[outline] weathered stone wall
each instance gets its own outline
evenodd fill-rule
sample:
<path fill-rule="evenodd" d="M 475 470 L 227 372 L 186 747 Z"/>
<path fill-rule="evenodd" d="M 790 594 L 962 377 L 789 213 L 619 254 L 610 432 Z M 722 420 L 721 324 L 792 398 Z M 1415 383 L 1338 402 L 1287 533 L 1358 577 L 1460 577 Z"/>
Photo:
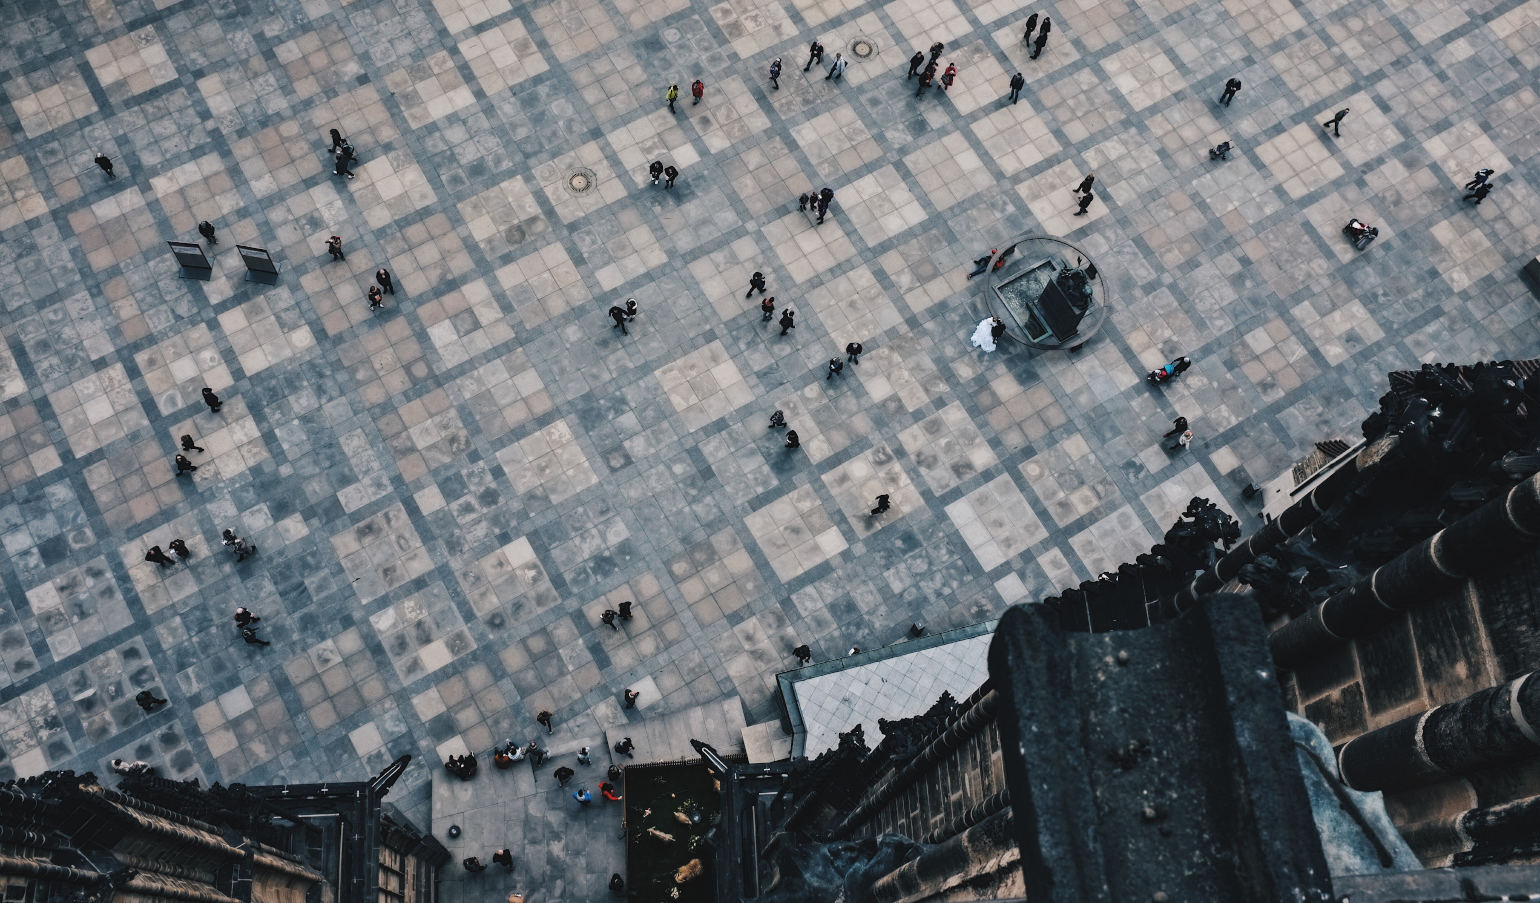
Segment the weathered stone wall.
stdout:
<path fill-rule="evenodd" d="M 874 835 L 892 832 L 921 842 L 929 835 L 959 821 L 973 808 L 1006 788 L 998 733 L 992 721 L 941 759 L 919 780 L 902 790 L 877 812 L 861 833 Z"/>
<path fill-rule="evenodd" d="M 1512 559 L 1504 569 L 1468 582 L 1455 591 L 1432 595 L 1374 635 L 1332 649 L 1296 668 L 1287 685 L 1296 710 L 1320 726 L 1334 746 L 1435 706 L 1456 702 L 1476 692 L 1540 668 L 1540 551 Z M 1451 828 L 1455 817 L 1470 809 L 1488 807 L 1540 794 L 1540 760 L 1386 795 L 1387 806 L 1401 831 L 1426 866 L 1442 866 L 1466 845 Z"/>

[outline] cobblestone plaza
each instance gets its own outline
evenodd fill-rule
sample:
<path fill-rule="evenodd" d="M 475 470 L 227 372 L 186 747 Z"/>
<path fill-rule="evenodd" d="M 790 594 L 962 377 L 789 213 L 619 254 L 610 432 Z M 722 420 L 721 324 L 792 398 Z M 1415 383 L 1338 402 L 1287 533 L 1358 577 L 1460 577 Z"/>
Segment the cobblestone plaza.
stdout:
<path fill-rule="evenodd" d="M 130 757 L 203 782 L 361 780 L 404 752 L 420 757 L 391 799 L 419 815 L 440 757 L 530 734 L 537 710 L 556 712 L 556 731 L 586 731 L 739 696 L 751 724 L 775 718 L 774 678 L 804 641 L 819 661 L 901 640 L 916 619 L 936 630 L 987 620 L 1145 551 L 1197 493 L 1256 523 L 1241 487 L 1275 476 L 1324 438 L 1353 438 L 1391 371 L 1427 361 L 1535 356 L 1540 336 L 1518 269 L 1539 251 L 1540 1 L 1351 3 L 1344 0 L 1075 0 L 1031 8 L 1018 0 L 556 0 L 11 2 L 0 27 L 0 582 L 0 779 Z M 1021 232 L 1056 234 L 1093 253 L 1113 305 L 1103 332 L 1077 354 L 970 348 L 985 288 L 965 278 L 971 260 Z M 179 280 L 165 241 L 194 241 L 205 218 L 219 229 L 210 281 Z M 941 40 L 957 86 L 915 97 L 907 58 Z M 784 339 L 743 293 L 756 269 L 798 324 Z M 244 282 L 236 244 L 269 248 L 282 274 L 274 287 Z M 852 61 L 840 82 L 802 69 L 813 37 Z M 354 181 L 332 175 L 327 131 L 336 126 L 359 148 Z M 1183 353 L 1196 364 L 1164 391 L 1146 386 L 1143 372 Z M 243 646 L 230 620 L 237 604 L 254 610 L 271 648 Z M 1038 61 L 1020 37 L 1028 12 L 1052 15 L 1053 33 Z M 815 228 L 796 196 L 827 185 L 837 193 L 828 221 Z M 1498 171 L 1485 204 L 1461 202 L 1461 185 L 1482 166 Z M 1198 435 L 1189 451 L 1170 453 L 1159 438 L 1180 413 Z M 364 292 L 378 266 L 392 271 L 398 291 L 372 312 Z M 193 557 L 164 570 L 142 556 L 179 536 Z M 1339 231 L 1355 215 L 1382 230 L 1362 254 Z M 261 549 L 239 564 L 218 543 L 227 526 Z M 604 312 L 630 296 L 642 309 L 623 337 Z M 172 457 L 184 432 L 206 448 L 178 478 Z M 867 353 L 831 380 L 824 364 L 853 340 Z M 1097 198 L 1080 218 L 1071 188 L 1092 171 Z M 793 452 L 766 420 L 778 408 L 803 440 Z M 598 615 L 633 599 L 637 616 L 611 632 Z M 654 158 L 681 169 L 672 191 L 649 183 Z M 148 687 L 171 703 L 148 715 L 133 700 Z M 1215 103 L 1229 76 L 1245 83 L 1231 107 Z M 322 242 L 335 232 L 348 258 L 331 263 Z M 1028 79 L 1019 104 L 1005 98 L 1017 69 Z M 1213 163 L 1206 149 L 1228 138 L 1238 151 Z M 621 688 L 642 688 L 639 709 L 621 709 Z M 202 406 L 203 385 L 225 398 L 219 414 Z M 867 517 L 877 493 L 891 493 L 892 511 Z M 91 163 L 98 151 L 116 162 L 113 181 Z M 785 62 L 779 90 L 764 75 L 776 56 Z M 1339 139 L 1320 124 L 1347 107 Z"/>

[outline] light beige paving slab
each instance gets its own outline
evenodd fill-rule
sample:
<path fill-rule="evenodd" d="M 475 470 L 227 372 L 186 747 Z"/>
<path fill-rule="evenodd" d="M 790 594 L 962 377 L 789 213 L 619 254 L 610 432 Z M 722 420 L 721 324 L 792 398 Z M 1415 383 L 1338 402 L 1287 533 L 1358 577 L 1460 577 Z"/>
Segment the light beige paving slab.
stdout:
<path fill-rule="evenodd" d="M 6 83 L 4 89 L 26 135 L 33 138 L 95 113 L 98 108 L 84 79 L 67 61 L 43 70 L 35 71 Z M 103 146 L 95 149 L 114 158 L 115 148 Z M 83 159 L 81 169 L 88 164 Z M 94 159 L 95 152 L 86 156 Z"/>
<path fill-rule="evenodd" d="M 891 448 L 885 445 L 877 445 L 823 474 L 824 485 L 835 498 L 849 525 L 858 537 L 864 537 L 898 521 L 908 512 L 919 509 L 921 500 L 912 481 Z M 890 509 L 880 514 L 872 514 L 878 494 L 888 494 Z"/>
<path fill-rule="evenodd" d="M 940 496 L 978 474 L 990 472 L 999 461 L 987 441 L 964 408 L 954 401 L 935 414 L 899 432 L 899 439 L 933 494 Z"/>
<path fill-rule="evenodd" d="M 558 420 L 552 424 L 498 452 L 497 456 L 515 489 L 524 494 L 537 494 L 554 503 L 562 501 L 595 484 L 597 478 L 590 466 L 573 430 L 566 420 Z"/>
<path fill-rule="evenodd" d="M 801 486 L 745 517 L 745 523 L 780 580 L 787 582 L 846 550 L 848 543 L 830 518 L 821 501 L 810 486 Z"/>
<path fill-rule="evenodd" d="M 1308 193 L 1341 177 L 1344 171 L 1323 142 L 1332 138 L 1321 127 L 1320 122 L 1331 116 L 1333 112 L 1326 112 L 1321 118 L 1299 124 L 1274 138 L 1259 144 L 1255 149 L 1255 155 L 1266 167 L 1270 175 L 1290 197 L 1297 200 Z"/>
<path fill-rule="evenodd" d="M 549 232 L 549 225 L 542 215 L 538 203 L 522 176 L 515 176 L 460 203 L 458 207 L 470 235 L 488 256 L 496 258 Z"/>
<path fill-rule="evenodd" d="M 772 247 L 794 281 L 798 283 L 809 281 L 855 255 L 854 246 L 843 230 L 849 227 L 840 213 L 832 206 L 824 224 L 815 226 L 806 215 L 795 210 L 762 226 L 760 243 Z"/>
<path fill-rule="evenodd" d="M 520 298 L 514 305 L 519 317 L 526 327 L 534 327 L 553 317 L 560 316 L 591 301 L 592 296 L 562 244 L 554 243 L 543 247 L 498 270 L 496 277 L 503 291 Z"/>
<path fill-rule="evenodd" d="M 493 27 L 475 33 L 460 41 L 457 46 L 485 94 L 492 96 L 520 85 L 547 71 L 549 66 L 519 18 L 511 18 Z"/>
<path fill-rule="evenodd" d="M 602 48 L 616 40 L 621 35 L 621 29 L 598 0 L 556 0 L 533 7 L 531 13 L 534 23 L 550 46 L 557 60 L 563 63 Z"/>
<path fill-rule="evenodd" d="M 104 88 L 111 88 L 123 82 L 129 94 L 138 94 L 176 79 L 176 69 L 152 26 L 146 26 L 106 43 L 87 49 L 84 54 Z"/>
<path fill-rule="evenodd" d="M 508 0 L 433 0 L 433 7 L 451 34 L 457 34 L 473 26 L 509 12 L 513 8 Z"/>
<path fill-rule="evenodd" d="M 65 388 L 49 393 L 48 398 L 73 453 L 81 457 L 148 425 L 148 420 L 122 364 L 113 364 L 99 371 L 81 377 Z"/>
<path fill-rule="evenodd" d="M 437 197 L 418 164 L 406 150 L 400 150 L 372 159 L 356 169 L 357 178 L 351 185 L 354 199 L 362 209 L 365 222 L 372 228 L 381 228 L 399 218 L 437 203 Z"/>
<path fill-rule="evenodd" d="M 1001 475 L 947 506 L 946 512 L 981 567 L 989 572 L 1047 537 L 1047 532 L 1029 506 L 1024 496 L 1007 475 Z"/>
<path fill-rule="evenodd" d="M 892 165 L 880 168 L 842 187 L 837 195 L 847 217 L 866 243 L 874 246 L 919 224 L 927 217 L 924 208 L 909 190 L 903 178 Z"/>
<path fill-rule="evenodd" d="M 753 393 L 744 380 L 735 363 L 720 341 L 714 341 L 658 369 L 655 377 L 674 408 L 692 432 L 717 419 L 729 416 L 740 407 L 753 400 Z"/>
<path fill-rule="evenodd" d="M 1045 121 L 1035 112 L 1030 90 L 1024 90 L 1021 100 L 1017 104 L 1009 105 L 976 119 L 971 125 L 973 132 L 983 144 L 990 157 L 1007 176 L 1014 175 L 1059 153 L 1063 148 L 1050 131 Z"/>

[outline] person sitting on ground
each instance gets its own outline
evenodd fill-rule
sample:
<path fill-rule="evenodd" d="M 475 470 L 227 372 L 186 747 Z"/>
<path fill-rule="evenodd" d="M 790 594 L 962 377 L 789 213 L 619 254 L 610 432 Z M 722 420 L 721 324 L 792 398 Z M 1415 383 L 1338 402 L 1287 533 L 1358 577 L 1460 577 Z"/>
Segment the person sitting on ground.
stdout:
<path fill-rule="evenodd" d="M 990 263 L 999 249 L 993 249 L 988 254 L 974 260 L 974 270 L 968 274 L 967 278 L 970 279 L 985 272 L 988 268 Z"/>

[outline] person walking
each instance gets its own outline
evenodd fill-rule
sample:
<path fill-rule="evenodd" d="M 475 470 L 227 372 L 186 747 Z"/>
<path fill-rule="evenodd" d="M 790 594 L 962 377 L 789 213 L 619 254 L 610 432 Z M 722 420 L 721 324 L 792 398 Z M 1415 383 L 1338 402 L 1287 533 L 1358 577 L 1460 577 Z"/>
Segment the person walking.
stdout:
<path fill-rule="evenodd" d="M 577 791 L 573 792 L 572 797 L 582 806 L 588 806 L 592 800 L 592 795 L 586 787 L 580 787 Z"/>
<path fill-rule="evenodd" d="M 159 545 L 153 545 L 145 554 L 144 559 L 149 562 L 156 563 L 163 568 L 173 565 L 173 560 L 165 554 Z"/>
<path fill-rule="evenodd" d="M 632 607 L 633 602 L 629 600 L 625 600 L 620 603 L 617 608 L 617 613 L 620 620 L 628 621 L 633 619 Z"/>
<path fill-rule="evenodd" d="M 704 95 L 705 85 L 700 79 L 696 79 L 691 85 L 692 101 L 692 105 L 699 104 Z"/>
<path fill-rule="evenodd" d="M 842 373 L 844 366 L 844 361 L 837 357 L 830 359 L 827 367 L 828 373 L 826 377 L 826 381 L 832 380 L 835 375 Z"/>
<path fill-rule="evenodd" d="M 195 450 L 201 453 L 205 451 L 202 447 L 197 445 L 193 437 L 189 434 L 183 434 L 180 438 L 180 443 L 182 450 L 187 451 Z"/>
<path fill-rule="evenodd" d="M 1487 182 L 1491 176 L 1495 174 L 1493 169 L 1484 168 L 1475 172 L 1472 179 L 1463 186 L 1465 190 L 1470 191 Z"/>
<path fill-rule="evenodd" d="M 109 179 L 115 179 L 112 160 L 104 154 L 99 152 L 94 159 L 95 164 L 100 167 Z"/>
<path fill-rule="evenodd" d="M 1024 75 L 1018 70 L 1009 82 L 1010 92 L 1010 100 L 1013 105 L 1019 101 L 1020 93 L 1025 83 Z"/>
<path fill-rule="evenodd" d="M 628 297 L 624 306 L 626 317 L 628 321 L 635 319 L 639 312 L 639 307 L 635 297 Z"/>
<path fill-rule="evenodd" d="M 559 787 L 564 787 L 576 774 L 575 770 L 567 766 L 560 766 L 554 770 L 553 776 L 558 782 Z"/>
<path fill-rule="evenodd" d="M 781 316 L 778 321 L 781 328 L 781 336 L 787 335 L 788 330 L 795 328 L 794 318 L 795 314 L 794 311 L 788 308 L 783 311 Z"/>
<path fill-rule="evenodd" d="M 771 63 L 769 69 L 769 78 L 773 88 L 778 90 L 779 86 L 778 81 L 781 73 L 782 65 L 780 58 L 776 58 Z"/>
<path fill-rule="evenodd" d="M 954 63 L 950 63 L 943 73 L 940 80 L 943 91 L 949 91 L 949 88 L 954 84 L 957 74 L 957 68 Z"/>
<path fill-rule="evenodd" d="M 786 437 L 785 448 L 790 449 L 796 449 L 800 447 L 800 439 L 798 433 L 794 430 L 788 430 Z"/>
<path fill-rule="evenodd" d="M 765 293 L 767 286 L 766 278 L 763 273 L 759 271 L 755 271 L 751 276 L 749 283 L 749 289 L 745 296 L 746 299 L 751 296 L 756 289 L 763 295 Z"/>
<path fill-rule="evenodd" d="M 352 173 L 349 165 L 352 158 L 344 154 L 340 154 L 335 158 L 334 174 L 344 176 L 350 180 L 355 178 L 354 172 Z"/>
<path fill-rule="evenodd" d="M 211 412 L 218 412 L 222 406 L 222 402 L 210 387 L 202 387 L 202 399 L 208 407 Z"/>
<path fill-rule="evenodd" d="M 784 428 L 787 423 L 783 410 L 777 409 L 772 414 L 769 419 L 769 424 L 768 428 L 773 429 Z"/>
<path fill-rule="evenodd" d="M 939 60 L 939 56 L 944 52 L 944 43 L 937 41 L 929 49 L 929 62 L 931 66 L 935 66 Z"/>
<path fill-rule="evenodd" d="M 335 155 L 340 148 L 348 146 L 348 143 L 337 128 L 330 129 L 331 146 L 329 152 Z"/>
<path fill-rule="evenodd" d="M 775 297 L 773 296 L 762 299 L 760 306 L 762 314 L 762 322 L 769 322 L 772 318 L 775 307 Z"/>
<path fill-rule="evenodd" d="M 651 176 L 652 184 L 656 185 L 663 173 L 664 169 L 664 165 L 661 160 L 654 160 L 649 167 L 649 175 Z"/>
<path fill-rule="evenodd" d="M 263 640 L 257 636 L 255 628 L 248 626 L 240 629 L 240 634 L 244 642 L 249 645 L 271 646 L 271 642 Z"/>
<path fill-rule="evenodd" d="M 818 215 L 815 224 L 821 225 L 824 221 L 831 203 L 833 194 L 827 187 L 823 189 L 818 198 L 816 206 Z"/>
<path fill-rule="evenodd" d="M 191 554 L 190 550 L 184 540 L 180 538 L 174 538 L 168 545 L 169 549 L 181 559 L 186 560 L 190 558 Z"/>
<path fill-rule="evenodd" d="M 859 364 L 859 358 L 864 349 L 862 343 L 858 342 L 849 342 L 845 348 L 848 362 L 855 364 Z"/>
<path fill-rule="evenodd" d="M 635 747 L 630 737 L 623 737 L 623 739 L 615 744 L 614 748 L 617 753 L 625 755 L 629 758 L 634 758 L 633 752 Z"/>
<path fill-rule="evenodd" d="M 233 619 L 238 628 L 245 627 L 262 620 L 259 616 L 256 616 L 244 607 L 238 607 L 233 614 Z"/>
<path fill-rule="evenodd" d="M 622 801 L 622 796 L 616 792 L 615 786 L 608 781 L 604 781 L 599 784 L 600 793 L 603 799 L 607 802 L 618 802 Z"/>
<path fill-rule="evenodd" d="M 671 189 L 679 173 L 678 169 L 671 164 L 664 168 L 665 183 L 664 185 L 665 189 Z"/>
<path fill-rule="evenodd" d="M 889 494 L 884 493 L 877 496 L 875 500 L 875 505 L 870 512 L 870 516 L 877 516 L 888 511 L 891 507 Z"/>
<path fill-rule="evenodd" d="M 216 231 L 211 222 L 206 220 L 200 222 L 197 227 L 199 232 L 208 242 L 212 246 L 217 244 Z"/>
<path fill-rule="evenodd" d="M 1034 42 L 1030 59 L 1036 60 L 1040 55 L 1047 42 L 1048 36 L 1048 21 L 1045 17 L 1044 24 L 1044 29 L 1040 31 Z"/>
<path fill-rule="evenodd" d="M 368 287 L 367 295 L 370 310 L 378 309 L 383 307 L 383 293 L 378 285 L 372 285 Z"/>
<path fill-rule="evenodd" d="M 1226 106 L 1230 105 L 1232 99 L 1242 86 L 1241 80 L 1232 76 L 1226 82 L 1222 93 L 1218 101 Z"/>
<path fill-rule="evenodd" d="M 1090 194 L 1095 181 L 1094 173 L 1092 174 L 1087 174 L 1078 185 L 1071 192 L 1075 194 Z"/>
<path fill-rule="evenodd" d="M 380 267 L 375 274 L 375 279 L 378 285 L 388 294 L 394 295 L 395 292 L 391 275 L 386 268 Z"/>
<path fill-rule="evenodd" d="M 548 735 L 553 733 L 553 716 L 551 712 L 547 710 L 542 710 L 537 714 L 536 719 L 538 723 L 546 728 Z"/>
<path fill-rule="evenodd" d="M 626 325 L 625 311 L 618 306 L 613 306 L 608 310 L 608 314 L 614 322 L 613 328 L 621 328 L 623 335 L 628 335 L 628 331 Z"/>
<path fill-rule="evenodd" d="M 512 871 L 514 867 L 513 858 L 510 849 L 504 848 L 495 852 L 492 856 L 492 862 L 501 865 L 506 871 Z"/>
<path fill-rule="evenodd" d="M 917 76 L 925 62 L 925 54 L 921 51 L 918 51 L 910 58 L 908 71 L 906 75 L 906 79 Z"/>
<path fill-rule="evenodd" d="M 676 113 L 675 106 L 680 94 L 677 84 L 672 84 L 667 90 L 665 96 L 670 113 Z"/>
<path fill-rule="evenodd" d="M 1034 12 L 1027 18 L 1022 39 L 1023 42 L 1030 42 L 1037 27 L 1039 18 L 1037 13 Z"/>
<path fill-rule="evenodd" d="M 624 709 L 634 709 L 640 693 L 629 688 L 625 688 L 623 692 Z"/>
<path fill-rule="evenodd" d="M 580 765 L 587 766 L 591 766 L 591 751 L 589 746 L 582 746 L 575 756 Z"/>
<path fill-rule="evenodd" d="M 919 77 L 916 91 L 914 96 L 918 97 L 931 85 L 934 75 L 934 66 L 928 66 Z"/>
<path fill-rule="evenodd" d="M 1172 429 L 1163 434 L 1163 438 L 1170 438 L 1188 430 L 1188 420 L 1183 416 L 1179 416 L 1174 419 Z"/>
<path fill-rule="evenodd" d="M 1492 185 L 1485 182 L 1476 186 L 1474 190 L 1464 196 L 1463 200 L 1470 200 L 1474 199 L 1474 204 L 1479 205 L 1488 195 L 1492 189 Z"/>
<path fill-rule="evenodd" d="M 838 51 L 833 61 L 826 79 L 841 80 L 848 63 Z"/>
<path fill-rule="evenodd" d="M 821 65 L 821 61 L 824 53 L 824 46 L 815 38 L 811 43 L 809 49 L 809 58 L 804 68 L 804 72 L 809 71 L 812 66 L 816 64 Z"/>
<path fill-rule="evenodd" d="M 801 665 L 806 665 L 811 661 L 812 655 L 809 646 L 805 644 L 800 644 L 792 650 L 792 654 L 796 657 Z"/>
<path fill-rule="evenodd" d="M 184 473 L 195 472 L 198 468 L 190 462 L 190 460 L 183 455 L 178 453 L 174 457 L 176 468 L 175 476 L 180 476 Z"/>
<path fill-rule="evenodd" d="M 607 609 L 602 612 L 600 619 L 601 623 L 612 628 L 612 630 L 619 631 L 617 620 L 618 613 L 611 609 Z"/>
<path fill-rule="evenodd" d="M 222 544 L 229 548 L 236 557 L 237 562 L 243 561 L 252 554 L 256 553 L 256 546 L 248 544 L 234 534 L 232 530 L 227 528 L 222 533 Z"/>
<path fill-rule="evenodd" d="M 1334 137 L 1340 137 L 1340 123 L 1346 116 L 1350 112 L 1350 108 L 1344 108 L 1336 113 L 1333 118 L 1322 124 L 1324 128 L 1329 128 L 1333 130 Z"/>
<path fill-rule="evenodd" d="M 479 857 L 467 857 L 462 861 L 462 865 L 466 871 L 475 874 L 486 870 L 487 866 L 480 862 Z"/>
<path fill-rule="evenodd" d="M 1194 432 L 1190 429 L 1184 429 L 1176 438 L 1175 442 L 1168 447 L 1172 451 L 1179 451 L 1187 449 L 1194 437 Z"/>
<path fill-rule="evenodd" d="M 168 704 L 169 700 L 157 696 L 149 689 L 138 691 L 135 698 L 136 703 L 145 713 L 150 713 L 154 711 L 160 706 Z"/>
<path fill-rule="evenodd" d="M 340 261 L 345 260 L 345 255 L 342 249 L 342 238 L 338 235 L 332 235 L 326 240 L 325 245 L 327 250 L 330 254 L 333 261 Z"/>
<path fill-rule="evenodd" d="M 1094 199 L 1094 194 L 1088 190 L 1080 197 L 1077 210 L 1074 216 L 1081 216 L 1086 215 L 1088 208 Z"/>

